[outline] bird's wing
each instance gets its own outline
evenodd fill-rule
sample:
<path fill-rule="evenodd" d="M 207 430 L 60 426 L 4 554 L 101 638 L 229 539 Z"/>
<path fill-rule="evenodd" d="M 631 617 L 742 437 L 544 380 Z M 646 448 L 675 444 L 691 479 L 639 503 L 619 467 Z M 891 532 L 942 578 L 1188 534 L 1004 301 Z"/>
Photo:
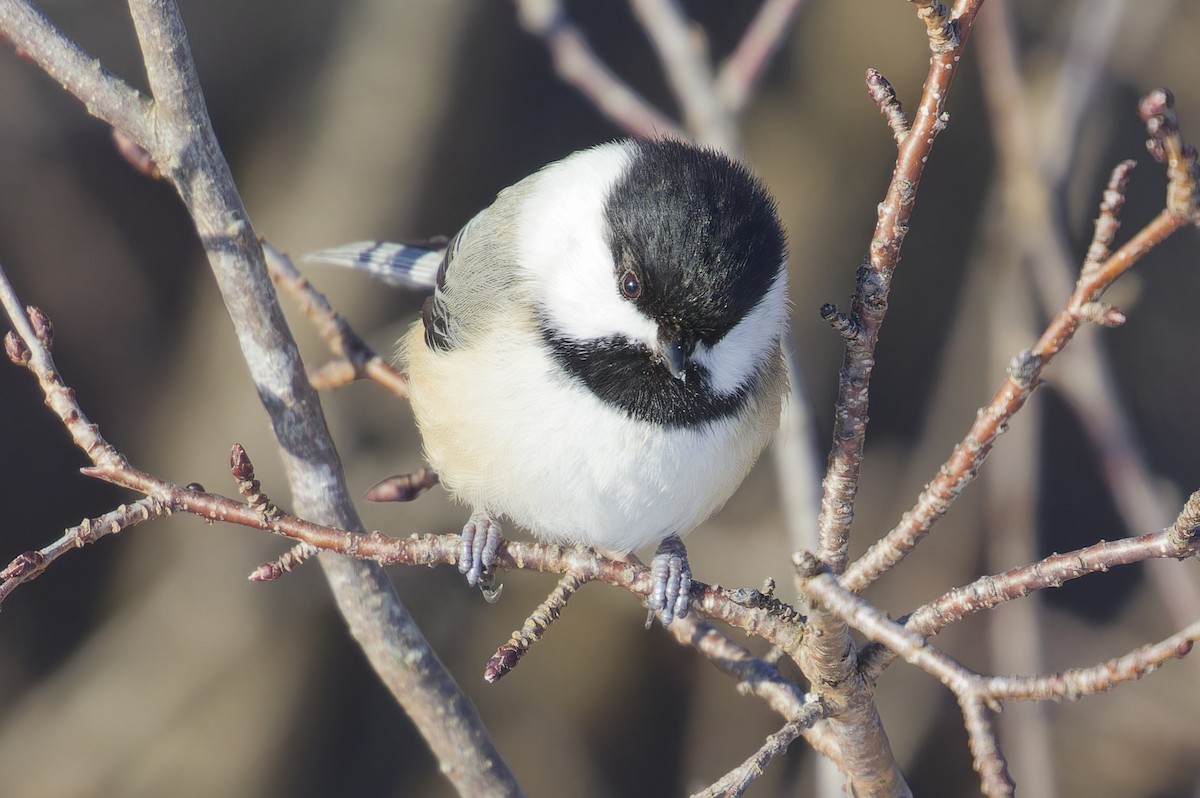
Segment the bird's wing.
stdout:
<path fill-rule="evenodd" d="M 422 309 L 426 343 L 433 350 L 446 351 L 464 345 L 492 327 L 498 314 L 518 300 L 511 289 L 514 277 L 506 232 L 511 228 L 517 194 L 510 188 L 501 193 L 494 205 L 479 212 L 448 243 L 445 239 L 420 245 L 371 241 L 359 242 L 307 254 L 307 260 L 363 270 L 392 285 L 413 289 L 433 290 Z"/>
<path fill-rule="evenodd" d="M 436 287 L 447 246 L 446 240 L 442 238 L 411 244 L 376 241 L 360 241 L 314 252 L 304 256 L 307 261 L 336 265 L 364 271 L 393 286 L 415 290 L 428 290 Z"/>

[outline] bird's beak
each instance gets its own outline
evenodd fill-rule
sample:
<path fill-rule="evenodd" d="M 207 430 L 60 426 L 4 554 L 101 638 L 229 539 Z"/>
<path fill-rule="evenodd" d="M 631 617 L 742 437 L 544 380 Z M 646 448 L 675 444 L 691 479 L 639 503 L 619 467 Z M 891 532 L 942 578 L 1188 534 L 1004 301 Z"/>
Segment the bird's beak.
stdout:
<path fill-rule="evenodd" d="M 673 377 L 682 381 L 686 379 L 686 370 L 687 360 L 694 347 L 686 340 L 677 326 L 663 325 L 659 327 L 657 354 L 665 366 Z"/>

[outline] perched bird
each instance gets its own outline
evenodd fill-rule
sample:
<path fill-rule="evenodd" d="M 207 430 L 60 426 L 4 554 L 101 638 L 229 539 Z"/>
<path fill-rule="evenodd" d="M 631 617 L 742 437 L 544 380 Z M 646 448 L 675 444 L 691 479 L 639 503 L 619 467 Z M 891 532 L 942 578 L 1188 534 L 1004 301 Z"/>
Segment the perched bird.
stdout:
<path fill-rule="evenodd" d="M 397 285 L 435 287 L 422 316 L 398 345 L 427 459 L 455 498 L 473 509 L 463 530 L 459 566 L 469 583 L 490 586 L 504 518 L 526 529 L 540 540 L 624 553 L 655 543 L 654 587 L 647 603 L 665 625 L 688 612 L 691 572 L 681 538 L 721 507 L 741 482 L 777 427 L 787 387 L 780 348 L 788 314 L 785 240 L 772 197 L 747 168 L 716 151 L 670 140 L 623 140 L 575 153 L 504 190 L 451 240 L 443 253 L 399 244 L 364 242 L 315 253 L 308 258 L 366 269 Z"/>

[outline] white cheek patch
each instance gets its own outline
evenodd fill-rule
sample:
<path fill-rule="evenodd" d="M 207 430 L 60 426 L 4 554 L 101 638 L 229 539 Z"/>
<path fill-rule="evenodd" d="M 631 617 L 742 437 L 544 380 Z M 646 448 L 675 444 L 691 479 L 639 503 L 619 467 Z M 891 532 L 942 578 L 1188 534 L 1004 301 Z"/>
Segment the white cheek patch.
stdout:
<path fill-rule="evenodd" d="M 608 144 L 575 154 L 540 171 L 516 222 L 518 264 L 537 285 L 535 293 L 543 297 L 541 304 L 554 328 L 563 335 L 580 340 L 607 338 L 619 333 L 633 340 L 656 341 L 657 326 L 619 295 L 613 259 L 606 236 L 605 201 L 611 189 L 630 163 L 631 154 L 625 144 Z"/>
<path fill-rule="evenodd" d="M 766 293 L 756 306 L 713 347 L 698 345 L 693 359 L 708 370 L 712 387 L 718 395 L 730 396 L 740 390 L 762 366 L 786 328 L 787 308 L 787 272 L 785 264 L 778 271 Z"/>

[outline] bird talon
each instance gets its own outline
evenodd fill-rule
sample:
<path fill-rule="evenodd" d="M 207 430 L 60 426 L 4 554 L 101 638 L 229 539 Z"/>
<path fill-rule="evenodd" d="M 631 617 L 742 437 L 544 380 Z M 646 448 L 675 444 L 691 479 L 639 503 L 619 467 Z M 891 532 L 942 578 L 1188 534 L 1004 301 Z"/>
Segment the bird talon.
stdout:
<path fill-rule="evenodd" d="M 485 601 L 490 604 L 496 603 L 500 597 L 502 593 L 504 585 L 495 583 L 494 578 L 486 584 L 480 583 L 479 587 L 482 595 Z"/>
<path fill-rule="evenodd" d="M 468 585 L 480 587 L 489 603 L 494 602 L 499 595 L 500 589 L 491 590 L 495 577 L 495 566 L 502 537 L 502 530 L 500 524 L 484 511 L 476 511 L 462 529 L 458 561 L 458 569 L 466 578 Z"/>
<path fill-rule="evenodd" d="M 647 601 L 651 620 L 656 611 L 661 613 L 660 618 L 664 627 L 669 626 L 676 617 L 681 618 L 686 616 L 689 608 L 692 575 L 684 545 L 678 536 L 672 535 L 662 541 L 651 563 L 651 570 L 654 582 L 653 587 Z"/>

